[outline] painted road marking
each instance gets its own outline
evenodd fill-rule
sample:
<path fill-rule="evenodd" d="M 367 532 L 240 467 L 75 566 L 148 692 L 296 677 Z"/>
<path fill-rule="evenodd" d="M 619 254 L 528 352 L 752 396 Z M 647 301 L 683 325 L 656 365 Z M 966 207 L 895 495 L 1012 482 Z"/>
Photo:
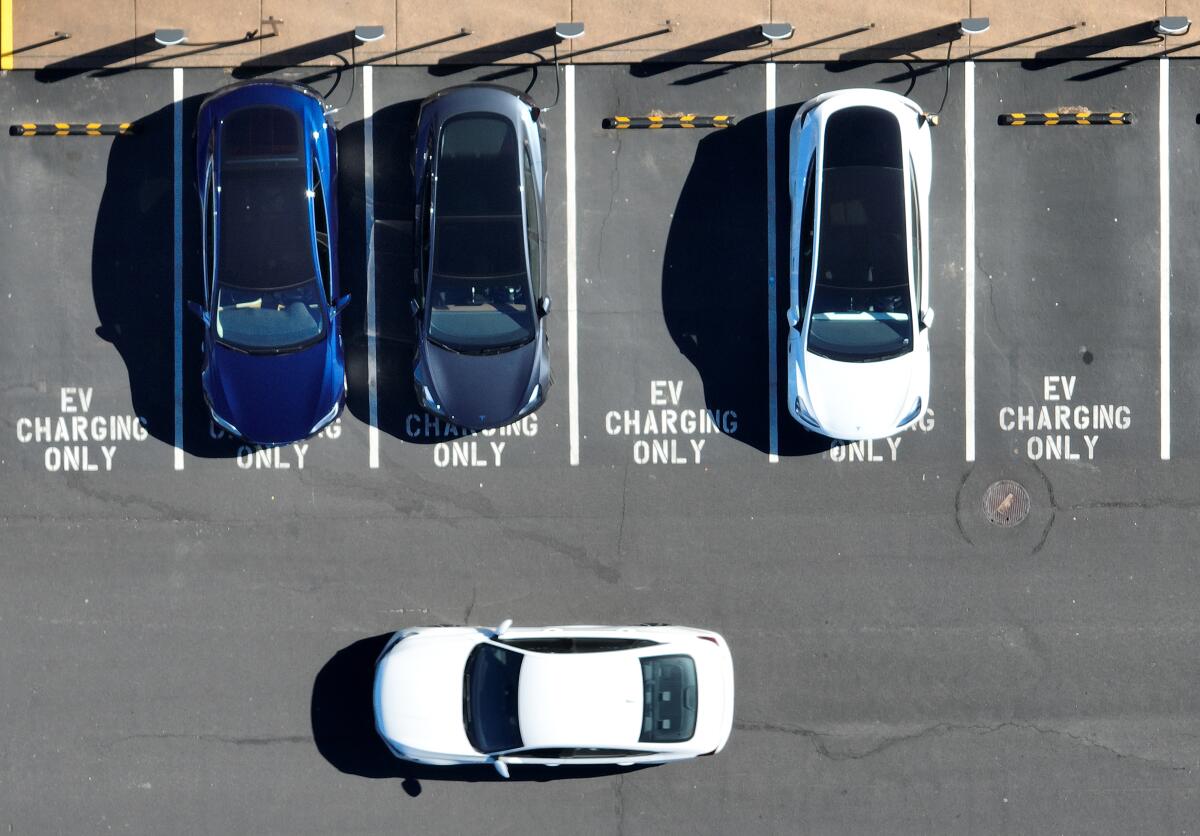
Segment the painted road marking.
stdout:
<path fill-rule="evenodd" d="M 14 65 L 13 54 L 14 45 L 13 30 L 13 17 L 12 0 L 0 0 L 0 69 L 5 71 L 13 69 Z"/>
<path fill-rule="evenodd" d="M 566 65 L 565 69 L 566 177 L 567 203 L 566 209 L 567 233 L 567 269 L 568 291 L 567 305 L 568 325 L 568 381 L 570 466 L 579 465 L 578 369 L 577 290 L 577 251 L 575 131 L 575 106 L 574 65 Z"/>
<path fill-rule="evenodd" d="M 364 148 L 365 226 L 367 249 L 366 253 L 368 374 L 369 406 L 369 467 L 375 469 L 379 467 L 379 448 L 377 370 L 376 288 L 374 234 L 373 104 L 373 69 L 370 65 L 363 67 Z"/>
<path fill-rule="evenodd" d="M 1169 460 L 1171 456 L 1170 349 L 1170 207 L 1169 174 L 1169 66 L 1167 57 L 1159 60 L 1159 154 L 1160 216 L 1160 398 L 1160 459 Z"/>
<path fill-rule="evenodd" d="M 769 61 L 766 65 L 766 145 L 767 177 L 767 247 L 768 270 L 767 280 L 768 304 L 768 340 L 769 448 L 768 463 L 779 462 L 778 447 L 778 393 L 777 364 L 778 360 L 777 339 L 777 264 L 775 125 L 776 89 L 776 64 Z"/>
<path fill-rule="evenodd" d="M 965 214 L 964 291 L 965 295 L 964 340 L 965 347 L 964 374 L 965 460 L 970 463 L 975 460 L 975 210 L 975 104 L 974 61 L 965 61 L 964 66 L 964 82 L 965 180 Z"/>
<path fill-rule="evenodd" d="M 173 80 L 173 173 L 174 177 L 173 210 L 173 220 L 174 354 L 174 470 L 184 470 L 183 383 L 183 303 L 182 206 L 183 160 L 182 148 L 183 138 L 182 113 L 183 85 L 183 68 L 174 68 L 172 72 Z"/>

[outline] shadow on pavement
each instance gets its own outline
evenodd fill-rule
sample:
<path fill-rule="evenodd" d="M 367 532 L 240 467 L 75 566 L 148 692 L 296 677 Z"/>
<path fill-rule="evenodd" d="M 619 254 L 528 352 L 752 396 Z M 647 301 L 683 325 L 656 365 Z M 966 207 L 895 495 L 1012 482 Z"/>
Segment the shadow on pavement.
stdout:
<path fill-rule="evenodd" d="M 374 720 L 373 689 L 375 662 L 392 634 L 387 633 L 357 641 L 338 652 L 322 668 L 314 681 L 311 705 L 311 718 L 314 741 L 320 754 L 333 766 L 343 773 L 370 778 L 401 778 L 406 794 L 415 797 L 421 793 L 421 780 L 472 782 L 513 781 L 543 781 L 596 777 L 634 772 L 646 767 L 576 767 L 570 769 L 513 765 L 511 779 L 502 779 L 491 765 L 448 767 L 427 766 L 404 761 L 393 756 L 376 732 Z"/>
<path fill-rule="evenodd" d="M 429 74 L 436 76 L 446 76 L 479 66 L 493 64 L 502 60 L 522 55 L 529 55 L 543 62 L 547 60 L 537 50 L 548 49 L 561 43 L 553 26 L 545 29 L 524 34 L 507 40 L 486 45 L 441 58 L 436 65 L 429 67 Z"/>
<path fill-rule="evenodd" d="M 153 32 L 140 36 L 56 61 L 36 70 L 34 74 L 35 79 L 42 82 L 55 82 L 91 71 L 98 71 L 117 63 L 149 54 L 164 48 L 156 41 Z M 137 69 L 133 63 L 105 71 L 105 76 Z"/>
<path fill-rule="evenodd" d="M 413 278 L 413 133 L 421 99 L 412 99 L 379 109 L 373 117 L 374 200 L 375 220 L 373 229 L 375 258 L 378 426 L 381 431 L 414 444 L 435 443 L 443 437 L 426 431 L 426 414 L 417 402 L 413 391 L 412 368 L 415 334 L 410 309 L 415 289 Z M 365 424 L 370 422 L 367 373 L 366 250 L 363 124 L 356 121 L 339 130 L 340 169 L 339 202 L 343 210 L 340 245 L 343 286 L 354 298 L 343 324 L 350 381 L 349 411 Z"/>
<path fill-rule="evenodd" d="M 758 113 L 741 119 L 734 127 L 712 131 L 701 140 L 674 213 L 665 249 L 662 283 L 662 305 L 667 328 L 680 352 L 695 366 L 703 382 L 706 407 L 719 417 L 736 410 L 736 423 L 721 426 L 724 433 L 764 452 L 769 451 L 768 372 L 768 234 L 767 223 L 766 114 Z M 785 367 L 789 206 L 787 183 L 787 129 L 796 107 L 776 111 L 776 246 L 779 427 L 792 420 L 781 402 L 786 390 Z M 794 433 L 781 433 L 781 454 L 813 454 L 828 447 L 828 442 L 798 430 Z"/>
<path fill-rule="evenodd" d="M 97 334 L 114 346 L 127 366 L 132 406 L 150 435 L 169 445 L 174 445 L 174 298 L 173 221 L 174 215 L 173 106 L 164 107 L 134 123 L 132 135 L 115 136 L 110 150 L 105 187 L 101 198 L 92 245 L 92 290 L 99 322 Z M 200 324 L 185 313 L 183 317 L 183 373 L 184 447 L 196 456 L 235 456 L 237 448 L 229 439 L 214 438 L 200 386 Z M 183 299 L 203 299 L 199 244 L 198 202 L 194 186 L 192 132 L 201 97 L 196 95 L 183 100 Z"/>

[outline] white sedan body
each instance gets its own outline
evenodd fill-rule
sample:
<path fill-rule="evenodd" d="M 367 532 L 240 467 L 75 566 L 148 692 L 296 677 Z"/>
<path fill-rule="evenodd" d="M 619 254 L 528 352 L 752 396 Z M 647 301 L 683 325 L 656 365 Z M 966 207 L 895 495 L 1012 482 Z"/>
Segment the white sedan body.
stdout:
<path fill-rule="evenodd" d="M 499 630 L 471 627 L 424 627 L 401 630 L 393 636 L 377 662 L 374 696 L 376 728 L 391 751 L 403 759 L 431 765 L 494 764 L 506 776 L 508 764 L 569 765 L 620 765 L 653 764 L 717 753 L 724 746 L 733 725 L 733 664 L 725 640 L 715 632 L 675 626 L 627 627 L 578 626 L 506 629 L 504 624 Z"/>
<path fill-rule="evenodd" d="M 792 211 L 790 235 L 788 334 L 788 409 L 804 428 L 839 440 L 881 439 L 913 426 L 928 407 L 930 371 L 928 328 L 932 321 L 928 272 L 928 227 L 932 161 L 929 121 L 914 102 L 894 93 L 862 88 L 827 93 L 806 102 L 794 118 L 789 135 L 789 181 Z"/>

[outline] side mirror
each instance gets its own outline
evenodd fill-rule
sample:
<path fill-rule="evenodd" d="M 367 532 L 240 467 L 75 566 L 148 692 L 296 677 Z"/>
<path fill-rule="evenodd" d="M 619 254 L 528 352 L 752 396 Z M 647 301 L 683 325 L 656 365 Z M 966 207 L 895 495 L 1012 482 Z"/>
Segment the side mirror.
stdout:
<path fill-rule="evenodd" d="M 208 312 L 198 303 L 194 301 L 187 301 L 187 309 L 194 315 L 203 322 L 207 328 L 210 324 L 210 318 Z"/>
<path fill-rule="evenodd" d="M 497 757 L 492 762 L 493 765 L 498 774 L 503 778 L 508 779 L 510 774 L 507 763 L 501 758 Z"/>
<path fill-rule="evenodd" d="M 415 299 L 410 299 L 410 309 L 411 315 L 415 318 L 419 317 L 421 309 L 420 303 Z"/>
<path fill-rule="evenodd" d="M 797 328 L 800 322 L 800 313 L 798 307 L 793 306 L 788 308 L 787 313 L 787 319 L 788 323 L 791 328 Z"/>
<path fill-rule="evenodd" d="M 547 316 L 551 309 L 552 305 L 551 297 L 547 295 L 542 297 L 538 300 L 538 312 L 541 317 Z"/>
<path fill-rule="evenodd" d="M 333 308 L 333 315 L 335 316 L 343 311 L 347 307 L 351 300 L 351 294 L 346 294 L 335 300 Z"/>
<path fill-rule="evenodd" d="M 492 633 L 492 638 L 498 638 L 510 628 L 513 623 L 512 619 L 506 619 L 490 632 Z"/>
<path fill-rule="evenodd" d="M 928 308 L 920 313 L 920 323 L 923 328 L 928 328 L 933 324 L 935 312 L 932 308 Z"/>

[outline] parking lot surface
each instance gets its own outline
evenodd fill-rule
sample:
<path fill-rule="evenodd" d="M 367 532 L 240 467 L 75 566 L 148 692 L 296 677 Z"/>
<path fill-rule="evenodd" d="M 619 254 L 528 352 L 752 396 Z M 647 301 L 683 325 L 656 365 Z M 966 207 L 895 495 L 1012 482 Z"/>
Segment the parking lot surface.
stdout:
<path fill-rule="evenodd" d="M 1195 826 L 1200 758 L 1197 409 L 1200 404 L 1200 249 L 1192 232 L 1200 164 L 1200 67 L 1186 60 L 1123 62 L 578 66 L 557 77 L 548 67 L 297 69 L 282 75 L 311 83 L 337 108 L 342 283 L 354 298 L 343 319 L 351 397 L 338 423 L 304 443 L 261 451 L 226 438 L 209 423 L 199 385 L 200 328 L 180 306 L 200 294 L 198 212 L 191 172 L 192 124 L 202 97 L 234 79 L 222 70 L 111 70 L 57 77 L 15 71 L 0 80 L 0 112 L 19 122 L 134 122 L 131 137 L 3 138 L 0 176 L 10 207 L 0 228 L 0 465 L 3 469 L 0 682 L 4 682 L 0 811 L 13 832 L 127 831 L 508 833 L 746 833 L 1179 832 Z M 513 780 L 408 766 L 392 760 L 373 734 L 371 667 L 389 631 L 412 624 L 496 623 L 509 616 L 521 624 L 666 622 L 718 629 L 733 647 L 738 703 L 732 740 L 720 756 L 665 767 L 584 775 L 513 768 Z M 846 445 L 803 433 L 783 406 L 788 248 L 787 129 L 801 102 L 825 90 L 866 86 L 898 91 L 935 113 L 931 246 L 933 380 L 930 411 L 918 426 L 890 439 Z M 544 408 L 512 428 L 468 434 L 424 415 L 411 388 L 411 133 L 419 100 L 448 85 L 482 78 L 527 90 L 547 111 L 550 327 L 555 383 Z M 1134 112 L 1132 126 L 1000 127 L 999 114 L 1062 109 Z M 735 126 L 717 130 L 608 130 L 606 117 L 655 113 L 733 114 Z M 1007 479 L 1028 493 L 1028 517 L 1010 528 L 986 520 L 987 489 Z"/>

